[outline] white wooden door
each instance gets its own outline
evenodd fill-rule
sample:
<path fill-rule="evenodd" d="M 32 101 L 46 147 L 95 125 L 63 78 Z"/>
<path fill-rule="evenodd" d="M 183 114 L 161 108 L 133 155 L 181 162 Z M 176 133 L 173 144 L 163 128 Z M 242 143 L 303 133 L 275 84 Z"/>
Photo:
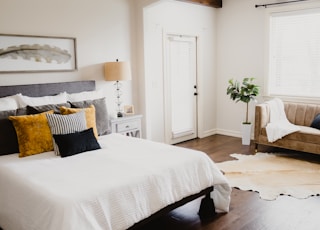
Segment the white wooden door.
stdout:
<path fill-rule="evenodd" d="M 165 44 L 165 57 L 164 64 L 165 74 L 164 78 L 165 100 L 165 135 L 166 142 L 172 144 L 192 139 L 197 137 L 197 70 L 196 37 L 173 35 L 166 35 Z"/>

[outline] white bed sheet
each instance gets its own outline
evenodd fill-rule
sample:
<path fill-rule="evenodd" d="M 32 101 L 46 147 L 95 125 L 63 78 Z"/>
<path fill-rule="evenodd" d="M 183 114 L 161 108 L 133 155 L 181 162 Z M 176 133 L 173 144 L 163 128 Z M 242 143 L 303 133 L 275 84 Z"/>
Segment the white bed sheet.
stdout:
<path fill-rule="evenodd" d="M 213 198 L 217 212 L 229 212 L 229 206 L 231 189 L 226 179 L 208 156 L 202 152 L 124 136 L 117 134 L 111 134 L 98 138 L 102 149 L 88 152 L 65 158 L 58 157 L 52 152 L 21 158 L 14 154 L 0 157 L 0 226 L 5 230 L 52 230 L 125 229 L 142 220 L 164 207 L 210 186 L 214 186 Z"/>

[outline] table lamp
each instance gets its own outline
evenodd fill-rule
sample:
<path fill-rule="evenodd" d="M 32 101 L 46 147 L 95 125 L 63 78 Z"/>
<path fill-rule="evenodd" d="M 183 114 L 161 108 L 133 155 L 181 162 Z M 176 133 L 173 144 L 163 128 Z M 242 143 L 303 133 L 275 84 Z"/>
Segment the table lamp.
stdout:
<path fill-rule="evenodd" d="M 131 72 L 130 63 L 128 62 L 119 62 L 117 58 L 116 62 L 109 62 L 105 63 L 105 80 L 108 81 L 116 81 L 115 86 L 116 84 L 116 98 L 117 96 L 116 102 L 118 109 L 117 113 L 117 117 L 122 117 L 123 115 L 121 111 L 121 93 L 122 95 L 121 89 L 121 85 L 120 81 L 131 80 Z"/>

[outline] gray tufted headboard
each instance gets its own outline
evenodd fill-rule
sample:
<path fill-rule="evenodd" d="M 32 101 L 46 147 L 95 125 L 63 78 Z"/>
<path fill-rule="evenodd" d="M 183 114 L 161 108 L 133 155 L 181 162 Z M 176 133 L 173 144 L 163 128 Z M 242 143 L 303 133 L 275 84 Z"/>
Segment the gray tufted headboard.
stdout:
<path fill-rule="evenodd" d="M 95 81 L 75 81 L 73 82 L 50 83 L 38 84 L 22 85 L 4 86 L 0 86 L 0 97 L 3 97 L 13 95 L 18 93 L 22 93 L 23 95 L 35 97 L 54 95 L 61 93 L 61 92 L 74 93 L 85 91 L 91 91 L 95 90 Z"/>

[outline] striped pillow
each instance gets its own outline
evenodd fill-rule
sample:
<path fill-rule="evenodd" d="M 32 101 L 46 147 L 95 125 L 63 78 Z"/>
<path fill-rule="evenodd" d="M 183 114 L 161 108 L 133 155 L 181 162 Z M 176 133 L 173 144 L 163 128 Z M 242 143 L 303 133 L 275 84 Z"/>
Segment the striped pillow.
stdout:
<path fill-rule="evenodd" d="M 86 119 L 84 110 L 76 113 L 68 115 L 54 114 L 46 114 L 49 125 L 51 132 L 52 135 L 55 135 L 68 134 L 82 131 L 87 129 Z M 54 150 L 56 154 L 56 155 L 60 155 L 59 149 L 53 137 Z"/>

